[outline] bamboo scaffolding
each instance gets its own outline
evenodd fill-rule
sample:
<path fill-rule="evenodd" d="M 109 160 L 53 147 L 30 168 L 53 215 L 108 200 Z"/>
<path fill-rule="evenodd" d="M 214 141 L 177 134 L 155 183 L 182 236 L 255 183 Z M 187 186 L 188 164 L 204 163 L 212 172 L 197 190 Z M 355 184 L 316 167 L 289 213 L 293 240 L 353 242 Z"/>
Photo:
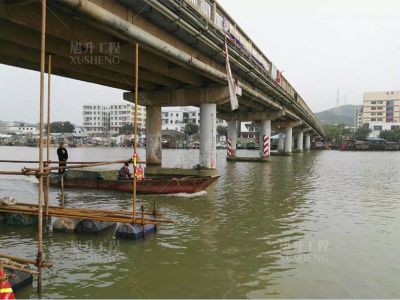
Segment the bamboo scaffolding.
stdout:
<path fill-rule="evenodd" d="M 30 264 L 34 265 L 36 264 L 36 260 L 35 260 L 24 258 L 19 257 L 2 253 L 0 253 L 0 259 L 3 258 L 14 261 L 24 264 Z M 42 266 L 45 267 L 52 267 L 52 264 L 48 263 L 43 263 Z"/>
<path fill-rule="evenodd" d="M 39 172 L 43 174 L 43 142 L 44 120 L 44 83 L 45 61 L 45 54 L 46 24 L 46 0 L 42 0 L 41 30 L 41 45 L 40 68 L 40 123 L 39 146 Z M 42 283 L 41 272 L 43 259 L 42 258 L 42 251 L 43 247 L 42 243 L 43 237 L 42 239 L 43 211 L 42 203 L 43 193 L 43 176 L 39 174 L 38 210 L 38 250 L 37 257 L 38 279 L 38 297 L 41 298 Z"/>
<path fill-rule="evenodd" d="M 68 210 L 70 209 L 75 211 L 79 211 L 83 213 L 106 214 L 123 215 L 129 216 L 131 215 L 131 211 L 125 210 L 108 210 L 98 209 L 80 208 L 76 208 L 70 207 L 72 208 L 65 208 L 62 210 Z M 16 204 L 18 205 L 30 208 L 31 209 L 36 208 L 37 210 L 37 205 L 33 204 L 25 203 L 19 203 L 21 204 Z M 162 216 L 162 214 L 157 212 L 156 213 L 156 214 L 151 213 L 147 213 L 144 215 L 148 215 L 155 216 L 153 215 Z M 63 209 L 57 206 L 49 206 L 49 208 L 54 209 Z M 138 212 L 136 212 L 137 215 L 141 214 Z M 2 206 L 0 204 L 0 210 Z"/>
<path fill-rule="evenodd" d="M 5 268 L 13 270 L 21 271 L 27 273 L 29 273 L 33 275 L 38 275 L 39 277 L 40 273 L 38 272 L 27 268 L 17 267 L 11 264 L 3 263 L 3 268 Z"/>
<path fill-rule="evenodd" d="M 139 47 L 138 43 L 136 43 L 135 52 L 135 82 L 134 86 L 135 90 L 135 95 L 134 124 L 134 155 L 136 155 L 137 151 L 137 145 L 138 141 L 137 137 L 138 125 L 137 121 L 138 109 L 138 90 L 139 63 Z M 133 183 L 133 188 L 132 186 L 133 192 L 133 200 L 133 205 L 132 210 L 133 222 L 137 221 L 136 220 L 136 197 L 137 199 L 136 190 L 136 184 L 137 186 L 136 177 L 136 162 L 134 162 Z"/>
<path fill-rule="evenodd" d="M 100 166 L 109 165 L 119 163 L 131 162 L 131 160 L 120 160 L 116 161 L 102 162 L 99 163 L 85 164 L 70 166 L 46 167 L 42 169 L 48 171 L 54 170 L 65 169 L 76 169 L 93 167 Z M 27 171 L 38 171 L 38 168 L 34 168 L 24 167 L 22 170 L 22 172 Z M 143 162 L 138 162 L 141 163 Z"/>
<path fill-rule="evenodd" d="M 158 223 L 178 223 L 174 220 L 170 220 L 157 218 L 156 220 L 147 218 L 142 220 L 142 218 L 136 219 L 133 223 L 131 212 L 125 211 L 107 211 L 86 209 L 66 208 L 62 208 L 49 206 L 49 216 L 62 217 L 72 218 L 79 219 L 88 219 L 97 221 L 101 221 L 122 223 L 151 224 L 155 225 Z M 17 204 L 19 205 L 7 206 L 0 206 L 0 212 L 13 213 L 18 213 L 30 215 L 37 215 L 39 210 L 36 205 L 26 204 Z M 137 215 L 142 215 L 142 212 L 136 212 Z M 146 216 L 152 216 L 150 215 L 146 214 Z"/>
<path fill-rule="evenodd" d="M 41 173 L 37 171 L 25 171 L 27 172 L 21 171 L 0 171 L 0 175 L 13 175 L 30 176 L 47 176 L 50 174 L 47 172 L 43 172 Z"/>
<path fill-rule="evenodd" d="M 53 56 L 49 55 L 48 62 L 48 87 L 47 118 L 46 140 L 46 160 L 50 162 L 50 127 L 51 101 L 51 77 L 52 57 Z M 46 180 L 45 201 L 45 215 L 48 216 L 49 195 L 49 191 L 50 179 L 47 175 Z"/>
<path fill-rule="evenodd" d="M 103 163 L 110 164 L 118 164 L 127 162 L 129 163 L 133 162 L 131 158 L 125 160 L 105 161 L 78 161 L 80 162 L 74 161 L 69 161 L 66 163 L 71 164 L 99 164 Z M 40 162 L 36 160 L 35 160 L 0 160 L 0 163 L 27 163 L 36 164 Z M 43 162 L 47 165 L 54 164 L 58 164 L 59 162 L 60 161 L 55 161 L 47 160 Z M 146 164 L 146 161 L 139 161 L 139 163 Z"/>

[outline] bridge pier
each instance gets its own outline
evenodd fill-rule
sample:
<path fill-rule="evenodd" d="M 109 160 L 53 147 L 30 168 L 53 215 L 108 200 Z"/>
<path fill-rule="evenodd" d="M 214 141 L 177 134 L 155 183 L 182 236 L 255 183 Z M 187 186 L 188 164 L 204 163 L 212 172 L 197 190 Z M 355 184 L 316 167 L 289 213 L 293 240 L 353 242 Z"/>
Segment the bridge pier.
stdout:
<path fill-rule="evenodd" d="M 306 133 L 305 136 L 305 151 L 310 151 L 311 147 L 311 137 L 309 133 Z"/>
<path fill-rule="evenodd" d="M 271 120 L 263 120 L 262 123 L 260 138 L 260 157 L 264 159 L 268 159 L 270 155 L 271 147 Z"/>
<path fill-rule="evenodd" d="M 161 166 L 162 162 L 162 125 L 161 106 L 147 106 L 146 109 L 146 158 L 147 166 Z"/>
<path fill-rule="evenodd" d="M 285 148 L 284 146 L 285 144 L 285 136 L 283 132 L 279 132 L 278 147 L 278 151 L 279 153 L 283 153 Z"/>
<path fill-rule="evenodd" d="M 228 121 L 228 141 L 230 141 L 230 149 L 227 149 L 229 153 L 230 150 L 230 156 L 228 153 L 228 157 L 236 157 L 236 148 L 238 133 L 238 122 L 236 121 Z"/>
<path fill-rule="evenodd" d="M 293 129 L 291 126 L 287 126 L 285 130 L 285 142 L 284 153 L 287 155 L 292 155 L 292 147 L 293 139 L 292 135 Z"/>
<path fill-rule="evenodd" d="M 297 151 L 299 152 L 303 152 L 303 141 L 304 143 L 303 136 L 303 132 L 304 131 L 300 130 L 297 137 Z"/>
<path fill-rule="evenodd" d="M 200 153 L 199 162 L 200 168 L 209 169 L 216 169 L 216 103 L 204 103 L 200 105 Z"/>

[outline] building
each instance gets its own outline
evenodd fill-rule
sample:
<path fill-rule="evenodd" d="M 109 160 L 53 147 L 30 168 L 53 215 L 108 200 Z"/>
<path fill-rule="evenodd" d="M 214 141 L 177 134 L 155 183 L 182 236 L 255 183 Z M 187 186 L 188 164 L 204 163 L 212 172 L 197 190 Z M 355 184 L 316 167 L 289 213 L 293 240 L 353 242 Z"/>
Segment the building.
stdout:
<path fill-rule="evenodd" d="M 135 108 L 134 104 L 124 103 L 126 104 L 116 104 L 108 106 L 109 114 L 109 126 L 111 134 L 117 134 L 120 128 L 127 124 L 134 124 L 134 118 Z M 143 106 L 138 106 L 138 128 L 145 129 L 146 112 L 146 108 Z"/>
<path fill-rule="evenodd" d="M 103 105 L 91 104 L 83 105 L 83 110 L 82 114 L 83 120 L 83 129 L 88 134 L 100 136 L 110 134 L 118 134 L 120 128 L 127 124 L 133 124 L 134 116 L 134 104 L 126 103 L 120 103 L 122 104 Z M 145 128 L 146 111 L 145 107 L 138 106 L 138 128 Z"/>
<path fill-rule="evenodd" d="M 370 92 L 364 93 L 363 101 L 362 116 L 362 120 L 363 126 L 368 126 L 372 131 L 371 136 L 378 136 L 381 130 L 389 130 L 399 128 L 400 122 L 400 91 L 388 91 L 386 92 Z"/>
<path fill-rule="evenodd" d="M 173 130 L 177 131 L 184 132 L 186 124 L 196 124 L 200 126 L 200 111 L 198 107 L 189 106 L 187 107 L 162 107 L 162 130 Z M 216 125 L 219 126 L 227 127 L 226 121 L 216 118 Z"/>
<path fill-rule="evenodd" d="M 0 122 L 0 133 L 7 133 L 12 134 L 10 133 L 19 134 L 30 134 L 35 135 L 39 133 L 37 126 L 33 124 L 30 124 L 22 122 Z"/>
<path fill-rule="evenodd" d="M 101 135 L 109 130 L 109 116 L 108 107 L 100 105 L 92 104 L 83 105 L 83 127 L 87 134 Z"/>
<path fill-rule="evenodd" d="M 162 107 L 162 130 L 173 130 L 177 131 L 184 132 L 185 126 L 188 124 L 195 124 L 200 125 L 200 111 L 198 107 Z"/>
<path fill-rule="evenodd" d="M 357 106 L 355 112 L 355 126 L 356 128 L 360 128 L 361 127 L 363 123 L 362 124 L 363 106 Z"/>

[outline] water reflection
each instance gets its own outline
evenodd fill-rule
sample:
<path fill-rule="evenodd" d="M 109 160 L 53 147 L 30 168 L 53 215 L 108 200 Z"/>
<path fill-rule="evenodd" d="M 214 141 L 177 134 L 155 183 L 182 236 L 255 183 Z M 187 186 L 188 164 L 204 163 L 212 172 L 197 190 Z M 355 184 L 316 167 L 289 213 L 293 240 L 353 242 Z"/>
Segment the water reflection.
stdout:
<path fill-rule="evenodd" d="M 55 265 L 44 274 L 45 297 L 94 298 L 251 298 L 391 297 L 400 297 L 397 285 L 400 261 L 397 254 L 400 250 L 399 230 L 400 222 L 399 170 L 400 156 L 396 153 L 371 153 L 317 152 L 297 154 L 290 157 L 273 157 L 270 163 L 226 163 L 224 151 L 217 151 L 217 165 L 221 178 L 206 192 L 189 197 L 161 196 L 138 196 L 138 202 L 150 210 L 156 204 L 167 217 L 179 220 L 178 224 L 161 226 L 157 234 L 136 242 L 115 240 L 113 228 L 95 236 L 56 233 L 45 229 L 44 253 Z M 132 209 L 132 195 L 103 191 L 66 189 L 66 206 L 116 209 Z M 0 251 L 33 258 L 36 251 L 36 227 L 14 228 L 0 223 Z M 35 178 L 11 177 L 0 177 L 0 196 L 15 196 L 18 201 L 36 203 L 37 185 Z M 74 148 L 70 152 L 76 160 L 117 159 L 130 156 L 133 149 L 86 149 Z M 165 166 L 191 167 L 197 163 L 198 150 L 167 150 L 162 153 Z M 0 147 L 0 157 L 20 159 L 36 155 L 36 149 Z M 35 290 L 29 288 L 17 293 L 18 297 L 36 297 Z M 51 187 L 50 194 L 51 204 L 57 205 L 59 189 Z M 254 156 L 256 152 L 247 152 L 247 156 Z"/>

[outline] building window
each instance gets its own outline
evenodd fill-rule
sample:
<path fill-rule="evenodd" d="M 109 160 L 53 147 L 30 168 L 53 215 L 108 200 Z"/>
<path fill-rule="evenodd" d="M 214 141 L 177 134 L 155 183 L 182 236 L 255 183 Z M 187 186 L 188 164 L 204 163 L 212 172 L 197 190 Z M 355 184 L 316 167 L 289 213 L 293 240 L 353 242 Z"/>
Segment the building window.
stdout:
<path fill-rule="evenodd" d="M 371 121 L 376 121 L 376 118 L 371 118 Z"/>
<path fill-rule="evenodd" d="M 376 104 L 376 101 L 371 101 L 371 104 Z"/>
<path fill-rule="evenodd" d="M 382 131 L 382 126 L 374 126 L 373 129 L 374 127 L 374 131 Z"/>
<path fill-rule="evenodd" d="M 371 107 L 371 110 L 376 110 L 376 107 Z"/>
<path fill-rule="evenodd" d="M 392 125 L 391 128 L 391 130 L 399 130 L 400 128 L 400 126 L 398 125 Z"/>

